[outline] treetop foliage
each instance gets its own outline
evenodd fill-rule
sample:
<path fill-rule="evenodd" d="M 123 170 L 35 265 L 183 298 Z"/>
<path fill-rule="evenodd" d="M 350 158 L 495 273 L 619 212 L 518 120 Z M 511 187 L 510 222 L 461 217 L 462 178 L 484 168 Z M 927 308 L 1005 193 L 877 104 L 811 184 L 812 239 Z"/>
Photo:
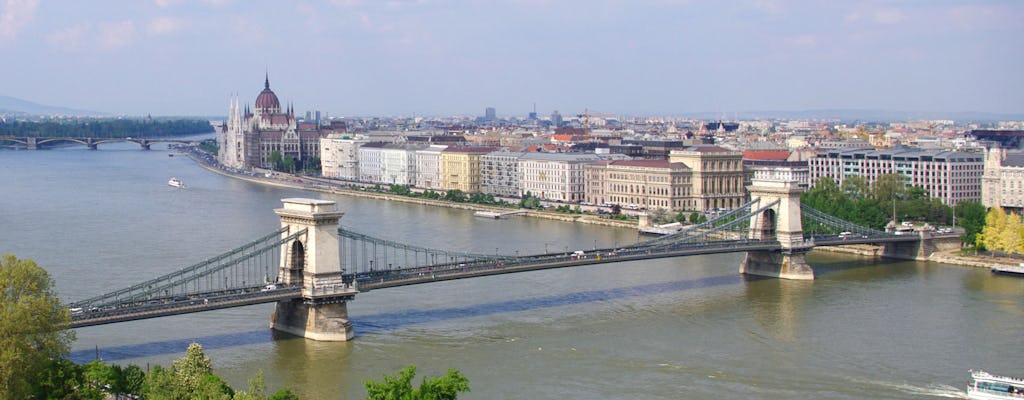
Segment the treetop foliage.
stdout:
<path fill-rule="evenodd" d="M 414 389 L 412 383 L 416 368 L 413 364 L 392 376 L 384 375 L 381 382 L 371 380 L 364 382 L 368 395 L 367 400 L 456 400 L 459 393 L 470 391 L 468 379 L 457 370 L 449 369 L 444 376 L 431 378 L 424 377 L 419 387 Z"/>
<path fill-rule="evenodd" d="M 69 310 L 62 306 L 53 289 L 53 282 L 47 271 L 37 265 L 34 261 L 26 259 L 20 260 L 10 254 L 4 254 L 0 260 L 0 351 L 0 400 L 19 400 L 29 397 L 36 379 L 43 373 L 52 360 L 66 357 L 75 333 L 66 329 L 70 322 Z"/>

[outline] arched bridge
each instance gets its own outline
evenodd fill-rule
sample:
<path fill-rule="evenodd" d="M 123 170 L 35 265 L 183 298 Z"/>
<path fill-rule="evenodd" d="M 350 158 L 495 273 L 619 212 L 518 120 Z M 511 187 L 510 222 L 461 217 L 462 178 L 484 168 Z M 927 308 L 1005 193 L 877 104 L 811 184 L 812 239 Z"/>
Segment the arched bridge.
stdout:
<path fill-rule="evenodd" d="M 470 253 L 435 249 L 363 234 L 339 225 L 342 213 L 336 210 L 334 202 L 309 199 L 284 199 L 285 208 L 275 210 L 282 220 L 282 227 L 240 247 L 166 275 L 105 294 L 70 303 L 73 328 L 272 302 L 278 303 L 273 328 L 318 340 L 349 340 L 352 328 L 347 318 L 347 304 L 360 292 L 458 279 L 597 264 L 717 253 L 742 252 L 748 253 L 740 272 L 797 279 L 814 279 L 809 266 L 801 265 L 803 255 L 813 247 L 869 243 L 897 249 L 908 246 L 919 250 L 930 237 L 927 231 L 904 235 L 879 231 L 844 221 L 799 203 L 788 195 L 774 195 L 752 191 L 760 196 L 705 223 L 694 225 L 676 233 L 620 247 L 521 255 Z"/>
<path fill-rule="evenodd" d="M 132 142 L 137 144 L 144 150 L 149 150 L 153 144 L 160 143 L 172 143 L 186 145 L 194 145 L 198 143 L 197 141 L 175 139 L 155 138 L 134 138 L 130 137 L 122 138 L 104 138 L 82 137 L 29 137 L 7 136 L 0 136 L 0 145 L 5 143 L 9 146 L 23 147 L 29 150 L 36 150 L 47 147 L 62 144 L 79 144 L 87 146 L 89 149 L 96 150 L 100 144 L 123 142 Z"/>

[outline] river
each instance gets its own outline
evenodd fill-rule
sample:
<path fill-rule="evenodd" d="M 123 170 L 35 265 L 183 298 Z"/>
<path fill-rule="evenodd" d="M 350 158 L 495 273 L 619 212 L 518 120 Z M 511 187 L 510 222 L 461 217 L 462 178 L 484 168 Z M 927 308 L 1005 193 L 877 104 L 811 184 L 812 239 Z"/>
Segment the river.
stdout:
<path fill-rule="evenodd" d="M 472 390 L 463 399 L 680 399 L 750 398 L 907 399 L 961 397 L 970 367 L 1003 374 L 1024 375 L 1019 349 L 1024 342 L 1024 279 L 991 275 L 987 270 L 932 263 L 880 260 L 814 252 L 808 257 L 818 276 L 813 282 L 750 278 L 737 275 L 741 254 L 712 255 L 530 272 L 381 290 L 360 294 L 348 307 L 357 338 L 345 343 L 316 342 L 273 333 L 268 328 L 271 304 L 78 329 L 72 357 L 84 363 L 98 355 L 108 362 L 163 366 L 182 356 L 189 342 L 203 343 L 218 373 L 239 390 L 256 371 L 262 370 L 271 389 L 288 386 L 305 399 L 346 399 L 366 396 L 362 383 L 414 363 L 420 375 L 437 376 L 454 367 L 468 376 Z M 472 212 L 308 192 L 248 183 L 212 173 L 161 146 L 143 152 L 135 144 L 107 144 L 92 152 L 81 145 L 45 151 L 0 151 L 0 252 L 31 259 L 51 272 L 61 297 L 73 301 L 161 275 L 218 254 L 278 228 L 273 210 L 287 196 L 334 199 L 345 212 L 341 226 L 372 235 L 428 247 L 487 253 L 536 253 L 612 246 L 638 240 L 631 230 L 522 218 L 495 220 L 472 217 Z M 165 184 L 172 175 L 189 186 L 181 191 Z"/>

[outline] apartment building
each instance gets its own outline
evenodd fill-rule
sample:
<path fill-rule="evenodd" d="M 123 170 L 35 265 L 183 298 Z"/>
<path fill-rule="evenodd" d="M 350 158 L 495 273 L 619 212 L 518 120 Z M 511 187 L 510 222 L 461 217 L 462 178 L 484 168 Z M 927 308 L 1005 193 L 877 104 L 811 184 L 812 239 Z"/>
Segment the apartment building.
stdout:
<path fill-rule="evenodd" d="M 505 150 L 501 150 L 481 156 L 481 192 L 485 194 L 490 194 L 495 196 L 510 197 L 516 197 L 520 196 L 521 188 L 521 174 L 519 168 L 519 158 L 526 154 L 525 152 L 512 152 Z"/>
<path fill-rule="evenodd" d="M 389 185 L 393 184 L 397 185 L 410 186 L 415 185 L 417 173 L 417 151 L 428 148 L 428 145 L 412 144 L 387 144 L 381 149 L 380 156 L 380 183 Z"/>
<path fill-rule="evenodd" d="M 416 151 L 416 170 L 417 170 L 415 186 L 425 189 L 438 190 L 442 189 L 440 169 L 441 161 L 441 153 L 449 146 L 445 145 L 430 145 L 427 147 Z"/>
<path fill-rule="evenodd" d="M 466 193 L 480 193 L 481 187 L 481 168 L 480 158 L 484 155 L 499 149 L 495 147 L 449 147 L 441 152 L 440 167 L 442 190 L 460 190 Z"/>
<path fill-rule="evenodd" d="M 540 199 L 567 202 L 579 202 L 584 200 L 585 186 L 584 165 L 600 159 L 599 155 L 586 153 L 528 153 L 518 158 L 521 179 L 520 196 L 524 195 L 528 192 Z"/>
<path fill-rule="evenodd" d="M 902 146 L 880 151 L 871 149 L 845 149 L 822 151 L 808 161 L 812 183 L 823 177 L 828 177 L 841 185 L 848 176 L 862 176 L 872 185 L 881 175 L 892 174 L 900 174 L 904 176 L 908 185 L 922 187 L 928 192 L 930 197 L 938 199 L 946 205 L 953 206 L 962 200 L 971 200 L 980 201 L 982 196 L 982 177 L 984 170 L 984 154 L 978 153 L 939 151 L 927 151 Z"/>
<path fill-rule="evenodd" d="M 359 166 L 358 149 L 364 144 L 370 141 L 364 137 L 341 134 L 331 134 L 320 140 L 321 170 L 322 177 L 349 180 L 357 180 L 359 177 Z"/>

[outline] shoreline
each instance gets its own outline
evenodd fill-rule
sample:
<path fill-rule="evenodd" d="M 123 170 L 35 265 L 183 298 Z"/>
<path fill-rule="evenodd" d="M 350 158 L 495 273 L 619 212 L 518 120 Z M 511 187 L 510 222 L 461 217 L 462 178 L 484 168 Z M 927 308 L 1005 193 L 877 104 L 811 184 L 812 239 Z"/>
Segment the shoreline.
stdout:
<path fill-rule="evenodd" d="M 282 174 L 292 179 L 302 179 L 313 180 L 315 184 L 254 176 L 248 176 L 230 172 L 209 164 L 200 159 L 191 151 L 184 151 L 186 155 L 204 169 L 228 177 L 254 183 L 286 188 L 358 197 L 379 200 L 393 201 L 405 203 L 474 211 L 505 212 L 517 210 L 516 209 L 470 203 L 458 203 L 449 201 L 410 197 L 394 194 L 351 189 L 334 186 L 327 186 L 328 183 L 339 184 L 324 178 L 313 178 L 288 174 Z M 635 221 L 610 220 L 587 214 L 564 214 L 546 211 L 528 210 L 522 217 L 537 218 L 566 222 L 579 223 L 620 228 L 638 229 Z"/>
<path fill-rule="evenodd" d="M 365 191 L 323 185 L 331 181 L 324 178 L 313 178 L 284 174 L 293 179 L 312 179 L 318 184 L 310 185 L 300 182 L 291 182 L 279 179 L 242 175 L 223 170 L 196 157 L 193 151 L 182 151 L 201 167 L 217 174 L 254 183 L 294 189 L 405 203 L 474 211 L 490 211 L 505 212 L 514 210 L 507 208 L 481 205 L 470 203 L 457 203 L 448 201 L 409 197 L 395 194 Z M 530 218 L 539 218 L 566 222 L 579 223 L 620 228 L 638 229 L 636 222 L 605 219 L 585 214 L 563 214 L 543 211 L 529 210 L 522 216 Z M 976 256 L 963 256 L 954 251 L 932 253 L 927 261 L 977 268 L 991 268 L 996 266 L 1017 265 L 1019 260 L 995 258 L 987 259 Z M 845 246 L 818 247 L 811 251 L 817 251 L 850 254 L 865 257 L 879 258 L 883 247 L 874 245 L 849 245 Z"/>
<path fill-rule="evenodd" d="M 984 258 L 977 256 L 966 256 L 958 254 L 958 251 L 938 251 L 931 254 L 926 262 L 932 262 L 956 265 L 966 267 L 991 269 L 994 267 L 1010 265 L 1016 265 L 1021 261 L 1008 258 Z M 857 255 L 866 258 L 881 258 L 882 246 L 866 244 L 860 245 L 833 246 L 823 247 L 816 247 L 811 251 L 816 251 Z"/>

